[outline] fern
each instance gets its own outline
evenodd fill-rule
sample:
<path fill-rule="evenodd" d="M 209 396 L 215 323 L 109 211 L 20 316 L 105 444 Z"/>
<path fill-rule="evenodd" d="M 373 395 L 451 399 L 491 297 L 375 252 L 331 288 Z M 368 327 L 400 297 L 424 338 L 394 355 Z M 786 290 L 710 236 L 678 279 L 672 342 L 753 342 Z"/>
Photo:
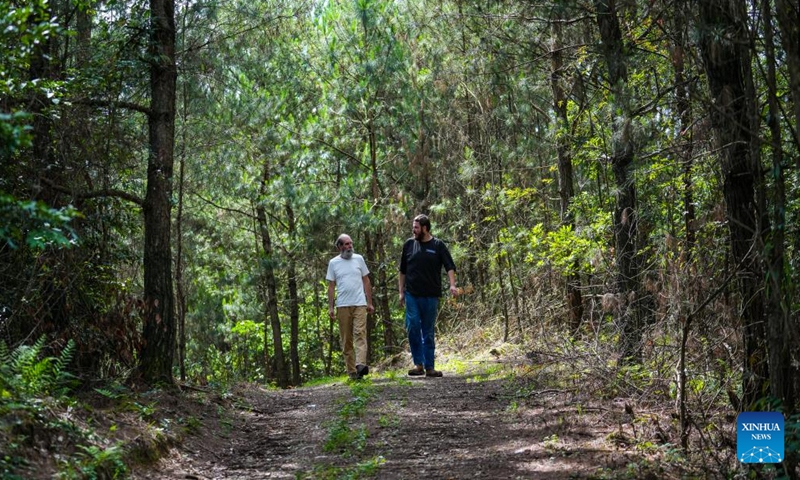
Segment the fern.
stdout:
<path fill-rule="evenodd" d="M 44 335 L 31 345 L 21 345 L 9 353 L 8 347 L 4 343 L 0 343 L 0 385 L 5 395 L 16 396 L 33 396 L 62 395 L 67 392 L 75 377 L 66 371 L 66 367 L 74 357 L 75 347 L 74 343 L 71 339 L 58 357 L 47 357 L 41 358 L 45 343 Z"/>
<path fill-rule="evenodd" d="M 66 394 L 71 387 L 77 382 L 77 378 L 65 369 L 72 361 L 74 357 L 76 348 L 74 340 L 70 339 L 65 347 L 59 356 L 53 359 L 53 380 L 56 391 L 60 396 Z"/>

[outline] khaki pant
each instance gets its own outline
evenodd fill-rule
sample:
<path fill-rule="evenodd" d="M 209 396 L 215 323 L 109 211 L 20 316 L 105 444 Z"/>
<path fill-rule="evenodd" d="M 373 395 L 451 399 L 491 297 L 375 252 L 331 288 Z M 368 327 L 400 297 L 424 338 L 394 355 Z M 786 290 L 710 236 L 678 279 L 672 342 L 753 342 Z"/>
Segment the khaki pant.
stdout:
<path fill-rule="evenodd" d="M 367 310 L 366 306 L 337 307 L 337 315 L 339 323 L 340 342 L 348 374 L 356 372 L 356 364 L 363 365 L 367 365 L 367 336 L 366 329 Z"/>

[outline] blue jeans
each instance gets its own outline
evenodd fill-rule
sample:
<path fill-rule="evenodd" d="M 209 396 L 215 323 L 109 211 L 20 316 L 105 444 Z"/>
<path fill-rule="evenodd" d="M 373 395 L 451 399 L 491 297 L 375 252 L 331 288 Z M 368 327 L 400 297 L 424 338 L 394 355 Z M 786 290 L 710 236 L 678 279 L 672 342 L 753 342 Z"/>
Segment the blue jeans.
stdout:
<path fill-rule="evenodd" d="M 414 296 L 406 292 L 405 297 L 406 308 L 405 313 L 406 326 L 412 358 L 415 365 L 423 365 L 425 369 L 434 369 L 435 338 L 434 325 L 438 310 L 439 297 L 422 297 Z"/>

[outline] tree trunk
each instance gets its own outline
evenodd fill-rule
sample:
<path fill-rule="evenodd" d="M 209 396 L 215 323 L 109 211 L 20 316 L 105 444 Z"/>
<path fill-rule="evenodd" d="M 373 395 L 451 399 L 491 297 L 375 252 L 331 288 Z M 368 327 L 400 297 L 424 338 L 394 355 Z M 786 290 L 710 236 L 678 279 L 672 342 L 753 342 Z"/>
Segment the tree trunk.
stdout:
<path fill-rule="evenodd" d="M 281 327 L 278 309 L 277 294 L 277 285 L 274 255 L 269 228 L 266 211 L 261 200 L 266 194 L 266 189 L 269 178 L 269 162 L 265 160 L 259 200 L 256 206 L 256 211 L 263 252 L 262 269 L 266 317 L 270 322 L 274 352 L 273 359 L 275 363 L 274 369 L 278 386 L 286 389 L 289 385 L 289 375 L 283 349 Z M 268 351 L 268 345 L 265 344 L 265 351 Z M 265 332 L 266 330 L 266 319 L 265 320 Z"/>
<path fill-rule="evenodd" d="M 778 23 L 782 45 L 785 51 L 785 57 L 789 72 L 789 84 L 794 107 L 794 128 L 792 132 L 795 146 L 800 149 L 800 6 L 796 0 L 775 0 Z M 800 170 L 800 155 L 796 156 L 796 166 Z"/>
<path fill-rule="evenodd" d="M 642 322 L 639 304 L 640 288 L 638 258 L 638 217 L 635 185 L 631 170 L 634 157 L 634 147 L 631 128 L 631 109 L 628 103 L 629 96 L 626 90 L 628 80 L 627 75 L 627 66 L 615 0 L 595 0 L 594 4 L 602 42 L 602 48 L 607 66 L 614 116 L 612 128 L 613 145 L 611 162 L 617 191 L 614 217 L 615 259 L 618 272 L 616 284 L 617 292 L 627 306 L 620 309 L 622 332 L 620 351 L 622 360 L 628 359 L 638 361 L 641 355 L 641 330 Z"/>
<path fill-rule="evenodd" d="M 796 0 L 776 0 L 777 17 L 781 40 L 785 55 L 785 59 L 789 72 L 789 88 L 794 108 L 794 128 L 791 130 L 791 122 L 786 122 L 789 126 L 788 130 L 792 135 L 796 152 L 800 147 L 800 6 Z M 796 345 L 800 340 L 800 320 L 794 314 L 789 320 L 789 335 L 787 339 Z M 793 398 L 796 391 L 800 389 L 800 371 L 794 366 L 789 374 L 795 379 L 791 388 Z M 794 298 L 795 286 L 800 281 L 797 277 L 797 268 L 795 274 L 788 285 L 783 286 L 790 290 L 786 292 L 786 298 Z M 793 246 L 794 252 L 800 252 L 800 235 L 794 235 Z M 794 348 L 794 357 L 789 365 L 797 365 L 800 360 L 800 356 Z M 800 154 L 795 153 L 795 167 L 800 171 Z"/>
<path fill-rule="evenodd" d="M 370 264 L 380 264 L 379 260 L 377 260 L 376 247 L 378 237 L 377 235 L 373 237 L 369 232 L 364 232 L 363 239 L 365 261 Z M 373 314 L 368 314 L 367 329 L 367 358 L 369 363 L 374 358 L 373 329 L 375 326 L 374 315 L 378 313 L 377 311 Z M 374 281 L 375 273 L 371 271 L 370 273 L 371 279 L 371 284 L 374 290 L 377 285 Z M 375 295 L 373 295 L 373 305 L 375 305 L 377 299 Z"/>
<path fill-rule="evenodd" d="M 769 0 L 762 0 L 762 6 L 764 33 L 765 55 L 767 63 L 767 95 L 769 112 L 770 146 L 772 157 L 773 186 L 774 190 L 772 223 L 774 227 L 771 233 L 772 238 L 767 240 L 768 270 L 767 274 L 768 310 L 768 323 L 769 381 L 771 394 L 782 401 L 786 411 L 790 411 L 794 403 L 792 371 L 790 350 L 791 346 L 789 307 L 791 297 L 787 296 L 785 290 L 784 274 L 786 270 L 785 259 L 785 235 L 787 199 L 786 195 L 780 120 L 781 114 L 778 103 L 776 64 L 771 9 Z"/>
<path fill-rule="evenodd" d="M 398 352 L 397 342 L 395 332 L 392 324 L 391 309 L 389 301 L 391 293 L 396 291 L 395 287 L 389 285 L 389 280 L 387 276 L 387 268 L 383 265 L 388 265 L 391 263 L 387 258 L 383 243 L 377 244 L 376 255 L 379 259 L 377 272 L 372 275 L 377 278 L 378 295 L 377 302 L 373 299 L 379 317 L 383 328 L 383 338 L 385 351 L 389 354 L 393 354 Z M 382 238 L 382 229 L 379 232 Z"/>
<path fill-rule="evenodd" d="M 185 164 L 187 104 L 186 89 L 184 85 L 183 96 L 183 117 L 182 142 L 179 165 L 179 178 L 177 206 L 177 212 L 175 221 L 176 237 L 175 274 L 177 318 L 178 348 L 177 348 L 180 377 L 181 381 L 186 381 L 185 355 L 186 351 L 186 332 L 185 328 L 186 312 L 186 296 L 183 283 L 183 220 Z"/>
<path fill-rule="evenodd" d="M 503 318 L 504 320 L 504 325 L 503 342 L 508 342 L 510 330 L 510 321 L 505 289 L 504 280 L 504 269 L 502 263 L 502 258 L 498 255 L 496 259 L 497 272 L 497 276 L 500 293 L 500 298 Z M 500 245 L 498 249 L 502 250 L 502 245 Z"/>
<path fill-rule="evenodd" d="M 327 309 L 323 312 L 321 305 L 322 305 L 321 282 L 315 282 L 312 282 L 313 288 L 315 328 L 315 332 L 319 347 L 316 353 L 323 364 L 323 370 L 327 376 L 330 371 L 330 366 L 327 362 L 324 346 L 326 342 L 324 340 L 326 333 L 320 321 L 321 318 L 328 318 Z"/>
<path fill-rule="evenodd" d="M 684 242 L 685 262 L 690 262 L 695 243 L 695 212 L 692 177 L 693 165 L 693 145 L 691 105 L 690 100 L 690 81 L 686 77 L 686 62 L 687 58 L 685 44 L 687 40 L 687 23 L 686 12 L 677 12 L 673 18 L 674 43 L 671 52 L 671 61 L 673 66 L 675 79 L 675 107 L 680 124 L 680 128 L 678 136 L 675 140 L 677 144 L 675 156 L 682 166 L 683 176 L 683 202 L 685 238 Z"/>
<path fill-rule="evenodd" d="M 743 409 L 748 410 L 753 408 L 757 399 L 764 395 L 767 370 L 764 320 L 763 272 L 758 244 L 760 233 L 757 227 L 761 214 L 757 210 L 755 186 L 759 167 L 754 160 L 750 145 L 750 105 L 754 100 L 747 95 L 746 86 L 750 72 L 749 40 L 745 19 L 746 6 L 741 1 L 715 0 L 701 0 L 699 17 L 700 45 L 713 103 L 710 107 L 710 117 L 717 136 L 724 184 L 723 188 L 734 263 L 742 269 L 738 277 L 739 296 L 742 303 L 741 317 L 744 348 L 743 365 Z"/>
<path fill-rule="evenodd" d="M 290 355 L 292 371 L 292 384 L 298 386 L 301 384 L 301 377 L 299 351 L 299 305 L 297 281 L 297 270 L 296 261 L 292 252 L 289 252 L 289 264 L 287 269 L 290 312 Z M 286 206 L 289 234 L 290 238 L 294 238 L 296 233 L 296 224 L 294 212 L 291 205 L 287 202 Z"/>
<path fill-rule="evenodd" d="M 563 84 L 562 25 L 561 8 L 554 8 L 556 15 L 551 24 L 552 32 L 551 73 L 551 84 L 553 95 L 554 107 L 557 118 L 557 154 L 558 160 L 560 208 L 560 222 L 565 225 L 575 228 L 574 216 L 569 208 L 574 192 L 573 168 L 570 152 L 568 139 L 569 125 L 567 107 L 568 100 Z M 577 272 L 567 274 L 567 304 L 570 329 L 574 334 L 578 331 L 583 313 L 583 307 L 580 289 L 580 278 Z M 578 267 L 577 262 L 573 266 L 576 272 Z"/>
<path fill-rule="evenodd" d="M 673 18 L 673 29 L 675 37 L 671 54 L 671 59 L 675 76 L 675 107 L 680 123 L 680 129 L 676 144 L 675 156 L 682 166 L 683 184 L 683 202 L 685 238 L 683 248 L 685 265 L 690 265 L 695 245 L 695 213 L 692 176 L 693 168 L 693 146 L 690 87 L 685 74 L 686 60 L 685 49 L 687 21 L 686 12 L 676 12 Z M 694 317 L 688 312 L 682 309 L 678 317 L 678 325 L 681 331 L 681 345 L 679 358 L 678 405 L 681 447 L 687 452 L 689 447 L 689 420 L 686 393 L 686 353 L 689 336 Z M 694 303 L 694 293 L 688 288 L 685 294 L 688 298 L 689 310 Z M 670 272 L 678 276 L 678 271 Z M 687 269 L 686 275 L 691 275 Z"/>
<path fill-rule="evenodd" d="M 171 230 L 171 201 L 174 152 L 174 134 L 176 87 L 174 0 L 150 0 L 150 72 L 151 104 L 148 120 L 150 144 L 148 162 L 146 194 L 143 207 L 144 217 L 144 287 L 143 349 L 142 347 L 140 369 L 144 382 L 153 383 L 173 383 L 172 371 L 175 342 L 175 324 L 170 234 Z"/>
<path fill-rule="evenodd" d="M 90 12 L 94 7 L 95 1 L 85 2 L 85 7 L 77 9 L 76 30 L 77 43 L 76 62 L 77 67 L 80 69 L 87 65 L 90 54 L 92 30 L 92 16 Z"/>

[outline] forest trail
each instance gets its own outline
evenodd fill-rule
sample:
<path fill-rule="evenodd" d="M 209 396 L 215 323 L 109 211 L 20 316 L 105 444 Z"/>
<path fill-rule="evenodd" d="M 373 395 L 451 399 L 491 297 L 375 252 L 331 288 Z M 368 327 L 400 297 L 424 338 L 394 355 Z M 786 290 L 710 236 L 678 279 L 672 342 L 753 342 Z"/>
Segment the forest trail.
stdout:
<path fill-rule="evenodd" d="M 133 479 L 331 479 L 336 478 L 423 479 L 611 478 L 627 469 L 637 478 L 663 478 L 670 475 L 648 471 L 630 471 L 632 463 L 641 466 L 643 455 L 624 441 L 633 433 L 622 404 L 610 400 L 606 405 L 591 404 L 572 393 L 558 390 L 525 390 L 524 398 L 512 380 L 480 376 L 458 375 L 445 371 L 444 378 L 406 377 L 404 371 L 386 375 L 376 375 L 363 382 L 345 382 L 281 391 L 268 391 L 252 385 L 237 390 L 229 418 L 206 416 L 197 432 L 148 469 L 134 472 Z"/>

